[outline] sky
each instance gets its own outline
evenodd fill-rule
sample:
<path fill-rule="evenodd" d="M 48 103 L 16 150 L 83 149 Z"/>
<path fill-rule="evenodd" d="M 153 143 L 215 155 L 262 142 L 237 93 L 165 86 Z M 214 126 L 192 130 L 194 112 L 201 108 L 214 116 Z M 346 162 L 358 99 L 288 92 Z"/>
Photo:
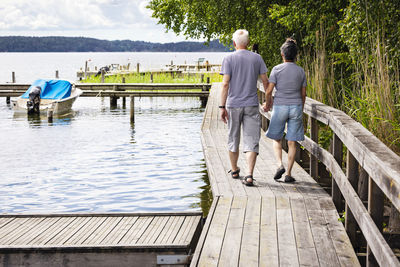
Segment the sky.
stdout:
<path fill-rule="evenodd" d="M 126 40 L 156 42 L 163 43 L 185 41 L 185 37 L 176 35 L 172 32 L 166 33 L 165 26 L 157 24 L 157 20 L 151 17 L 152 10 L 145 9 L 150 0 L 0 0 L 0 36 L 52 36 L 89 37 L 108 40 Z"/>

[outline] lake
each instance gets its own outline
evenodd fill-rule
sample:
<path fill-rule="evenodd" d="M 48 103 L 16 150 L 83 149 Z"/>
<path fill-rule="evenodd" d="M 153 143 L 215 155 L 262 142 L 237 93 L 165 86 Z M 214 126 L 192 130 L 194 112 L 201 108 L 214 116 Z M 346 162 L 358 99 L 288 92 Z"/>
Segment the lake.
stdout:
<path fill-rule="evenodd" d="M 135 98 L 135 125 L 129 122 L 129 108 L 123 107 L 120 99 L 116 108 L 111 109 L 108 98 L 89 98 L 81 97 L 76 101 L 70 114 L 54 119 L 53 123 L 48 123 L 46 117 L 37 117 L 29 118 L 14 114 L 10 105 L 5 104 L 5 99 L 0 99 L 0 167 L 0 213 L 114 212 L 193 211 L 207 210 L 210 204 L 211 194 L 199 134 L 204 111 L 198 98 Z M 12 70 L 16 72 L 17 82 L 29 83 L 38 78 L 53 77 L 56 69 L 60 71 L 60 79 L 76 80 L 76 72 L 88 58 L 98 66 L 114 63 L 125 64 L 124 60 L 140 61 L 143 68 L 157 68 L 173 60 L 177 63 L 190 63 L 200 57 L 204 57 L 211 63 L 220 63 L 227 53 L 1 53 L 1 83 L 10 82 Z"/>

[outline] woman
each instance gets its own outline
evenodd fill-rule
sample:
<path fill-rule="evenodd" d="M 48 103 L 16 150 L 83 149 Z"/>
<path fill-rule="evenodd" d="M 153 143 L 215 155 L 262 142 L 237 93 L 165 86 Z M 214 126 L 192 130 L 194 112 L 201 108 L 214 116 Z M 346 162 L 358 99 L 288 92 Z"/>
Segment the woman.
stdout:
<path fill-rule="evenodd" d="M 299 66 L 295 62 L 297 54 L 297 46 L 295 40 L 291 39 L 287 39 L 285 43 L 281 47 L 281 53 L 284 63 L 278 65 L 273 68 L 270 75 L 268 87 L 266 91 L 266 101 L 263 107 L 265 111 L 269 111 L 273 105 L 272 115 L 269 127 L 267 131 L 266 136 L 273 139 L 273 149 L 278 162 L 278 168 L 274 176 L 275 180 L 279 180 L 286 171 L 284 182 L 295 182 L 291 173 L 296 152 L 296 141 L 304 141 L 303 111 L 306 95 L 306 78 L 304 70 Z M 281 140 L 287 123 L 287 129 L 286 138 L 288 141 L 289 152 L 288 153 L 288 161 L 287 172 L 282 163 L 282 144 Z M 272 93 L 275 87 L 276 92 L 272 100 Z"/>

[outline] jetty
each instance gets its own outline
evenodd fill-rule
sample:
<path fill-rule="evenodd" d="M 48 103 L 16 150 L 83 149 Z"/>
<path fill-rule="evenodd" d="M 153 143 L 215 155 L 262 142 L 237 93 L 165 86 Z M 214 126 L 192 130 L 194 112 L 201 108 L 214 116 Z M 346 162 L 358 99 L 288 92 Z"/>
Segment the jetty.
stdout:
<path fill-rule="evenodd" d="M 190 253 L 194 250 L 201 228 L 202 215 L 197 212 L 161 213 L 156 214 L 148 213 L 68 214 L 0 215 L 0 266 L 94 266 L 167 266 L 171 264 L 188 264 L 190 260 Z"/>

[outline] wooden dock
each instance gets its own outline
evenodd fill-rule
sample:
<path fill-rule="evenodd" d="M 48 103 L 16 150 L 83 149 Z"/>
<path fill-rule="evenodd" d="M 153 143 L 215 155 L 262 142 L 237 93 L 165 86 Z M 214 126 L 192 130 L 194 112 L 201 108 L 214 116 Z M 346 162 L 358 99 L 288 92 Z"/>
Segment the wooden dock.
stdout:
<path fill-rule="evenodd" d="M 194 248 L 201 230 L 201 214 L 197 212 L 183 213 L 143 214 L 128 213 L 94 214 L 66 214 L 34 215 L 0 215 L 0 266 L 121 266 L 161 266 L 171 263 L 187 264 L 190 260 L 190 255 Z"/>
<path fill-rule="evenodd" d="M 227 129 L 225 124 L 218 119 L 219 109 L 220 84 L 213 84 L 207 105 L 202 128 L 201 137 L 214 200 L 204 227 L 192 261 L 191 266 L 328 266 L 359 266 L 360 264 L 348 237 L 331 198 L 315 181 L 309 174 L 296 163 L 293 169 L 293 176 L 297 179 L 296 183 L 290 184 L 276 182 L 272 178 L 277 167 L 275 163 L 272 147 L 272 142 L 262 134 L 260 142 L 260 152 L 255 169 L 256 187 L 246 187 L 238 180 L 233 179 L 227 172 L 230 168 L 227 144 Z M 239 159 L 239 164 L 244 174 L 246 163 L 242 154 Z"/>

